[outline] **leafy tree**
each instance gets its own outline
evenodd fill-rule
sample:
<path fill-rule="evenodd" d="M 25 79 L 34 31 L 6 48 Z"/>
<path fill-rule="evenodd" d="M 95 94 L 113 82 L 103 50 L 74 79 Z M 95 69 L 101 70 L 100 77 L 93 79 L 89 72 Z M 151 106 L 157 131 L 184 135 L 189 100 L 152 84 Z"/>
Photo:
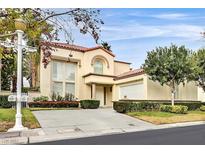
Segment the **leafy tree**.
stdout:
<path fill-rule="evenodd" d="M 43 58 L 42 63 L 44 63 L 44 68 L 48 65 L 52 50 L 49 46 L 40 42 L 47 41 L 58 41 L 60 40 L 59 36 L 64 36 L 64 40 L 69 44 L 73 43 L 72 32 L 72 28 L 77 27 L 80 33 L 85 34 L 90 34 L 97 43 L 99 39 L 100 30 L 100 26 L 105 23 L 99 18 L 100 11 L 95 9 L 85 9 L 81 8 L 63 9 L 59 10 L 55 9 L 50 9 L 28 8 L 5 8 L 7 9 L 0 8 L 0 40 L 4 41 L 7 39 L 12 42 L 16 42 L 16 36 L 12 36 L 7 38 L 1 37 L 1 35 L 10 34 L 15 32 L 15 28 L 14 23 L 15 23 L 15 19 L 20 18 L 27 22 L 27 28 L 25 32 L 24 40 L 27 40 L 27 45 L 41 48 L 43 52 Z M 37 72 L 36 60 L 32 60 L 34 61 L 30 61 L 30 66 L 34 66 L 30 72 Z M 3 55 L 4 50 L 9 50 L 0 45 L 0 55 Z M 34 57 L 33 53 L 30 57 L 27 55 L 27 60 L 31 59 L 32 55 Z M 30 75 L 34 78 L 35 75 Z M 7 78 L 1 78 L 5 80 Z M 29 70 L 26 71 L 29 72 Z"/>
<path fill-rule="evenodd" d="M 196 52 L 194 53 L 193 54 L 191 58 L 191 62 L 193 70 L 192 72 L 194 73 L 189 74 L 189 75 L 188 79 L 192 81 L 192 80 L 196 82 L 198 86 L 200 86 L 205 92 L 205 49 L 201 49 Z"/>
<path fill-rule="evenodd" d="M 11 82 L 10 84 L 11 80 L 12 82 L 15 86 L 16 82 L 16 77 L 15 73 L 16 69 L 16 54 L 12 53 L 13 54 L 9 53 L 6 53 L 4 50 L 4 53 L 2 55 L 2 69 L 1 73 L 2 81 L 2 89 L 5 90 L 9 90 L 11 85 L 10 86 Z M 13 87 L 12 91 L 15 92 L 16 90 L 14 86 Z"/>
<path fill-rule="evenodd" d="M 191 64 L 190 61 L 191 51 L 184 46 L 176 47 L 178 46 L 172 44 L 170 47 L 158 47 L 150 52 L 148 52 L 147 58 L 144 63 L 143 66 L 145 73 L 148 74 L 150 79 L 154 81 L 158 81 L 162 86 L 165 85 L 169 86 L 171 90 L 172 95 L 171 99 L 172 101 L 172 105 L 174 105 L 174 101 L 176 88 L 179 84 L 183 83 L 184 85 L 187 80 L 188 75 L 192 72 Z"/>
<path fill-rule="evenodd" d="M 102 42 L 101 44 L 103 48 L 107 50 L 112 52 L 111 47 L 112 46 L 107 43 L 109 42 Z"/>

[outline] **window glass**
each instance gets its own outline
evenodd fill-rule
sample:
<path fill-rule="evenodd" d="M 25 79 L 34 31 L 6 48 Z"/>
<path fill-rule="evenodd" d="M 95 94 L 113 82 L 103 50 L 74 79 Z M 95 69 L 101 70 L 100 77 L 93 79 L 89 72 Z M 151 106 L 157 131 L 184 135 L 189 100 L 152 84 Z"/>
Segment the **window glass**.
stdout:
<path fill-rule="evenodd" d="M 53 91 L 55 94 L 63 96 L 63 83 L 61 82 L 53 82 Z"/>
<path fill-rule="evenodd" d="M 69 94 L 67 93 L 75 95 L 75 84 L 73 83 L 66 83 L 66 89 L 65 87 L 66 91 L 65 93 L 66 93 Z"/>
<path fill-rule="evenodd" d="M 75 80 L 76 64 L 74 63 L 68 63 L 56 61 L 54 61 L 53 63 L 52 76 L 53 82 L 52 89 L 53 87 L 53 92 L 60 95 L 64 97 L 67 94 L 65 93 L 69 93 L 75 95 Z"/>
<path fill-rule="evenodd" d="M 66 66 L 66 80 L 71 81 L 75 81 L 75 75 L 76 65 L 72 63 L 67 63 Z"/>
<path fill-rule="evenodd" d="M 53 69 L 52 74 L 53 80 L 60 81 L 63 79 L 63 64 L 60 62 L 53 62 Z"/>
<path fill-rule="evenodd" d="M 95 60 L 94 67 L 94 73 L 101 74 L 103 74 L 103 63 L 101 61 L 97 60 L 96 62 Z"/>

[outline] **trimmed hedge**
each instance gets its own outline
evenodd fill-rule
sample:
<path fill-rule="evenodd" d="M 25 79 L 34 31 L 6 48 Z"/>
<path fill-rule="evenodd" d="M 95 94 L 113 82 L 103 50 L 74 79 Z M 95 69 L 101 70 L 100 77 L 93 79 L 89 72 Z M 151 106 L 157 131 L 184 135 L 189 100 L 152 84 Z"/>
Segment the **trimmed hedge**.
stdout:
<path fill-rule="evenodd" d="M 8 96 L 0 96 L 0 107 L 3 108 L 11 108 L 13 104 L 13 103 L 8 101 Z"/>
<path fill-rule="evenodd" d="M 156 103 L 142 102 L 138 103 L 128 102 L 124 102 L 116 101 L 118 102 L 113 102 L 113 109 L 120 113 L 134 112 L 141 111 L 158 111 L 160 107 L 160 103 Z"/>
<path fill-rule="evenodd" d="M 199 102 L 191 103 L 180 103 L 176 102 L 175 105 L 178 105 L 187 106 L 189 111 L 194 110 L 198 110 L 204 103 Z M 162 103 L 165 105 L 170 105 L 170 103 Z"/>
<path fill-rule="evenodd" d="M 180 105 L 187 106 L 189 111 L 193 110 L 197 110 L 202 106 L 200 105 L 205 105 L 204 101 L 203 103 L 199 101 L 192 101 L 186 100 L 188 101 L 180 100 L 176 100 L 175 103 L 175 105 Z M 153 103 L 157 103 L 165 105 L 171 105 L 171 101 L 169 100 L 121 100 L 121 102 L 137 103 L 145 103 L 143 102 L 148 103 L 146 102 Z"/>
<path fill-rule="evenodd" d="M 100 101 L 98 100 L 81 100 L 80 102 L 81 108 L 86 109 L 95 109 L 99 108 L 100 104 Z"/>
<path fill-rule="evenodd" d="M 160 111 L 165 112 L 175 113 L 180 114 L 186 114 L 188 110 L 188 107 L 187 106 L 177 105 L 171 106 L 173 105 L 161 105 L 160 110 Z"/>
<path fill-rule="evenodd" d="M 39 97 L 34 97 L 33 100 L 35 102 L 39 102 L 40 100 L 40 102 L 44 101 L 48 101 L 50 99 L 46 96 L 41 96 Z"/>
<path fill-rule="evenodd" d="M 28 103 L 29 107 L 34 108 L 36 107 L 41 108 L 62 108 L 77 107 L 75 108 L 79 107 L 79 101 L 41 101 L 41 102 L 39 101 L 37 102 L 30 102 Z"/>
<path fill-rule="evenodd" d="M 205 106 L 203 104 L 200 108 L 201 111 L 205 111 Z"/>

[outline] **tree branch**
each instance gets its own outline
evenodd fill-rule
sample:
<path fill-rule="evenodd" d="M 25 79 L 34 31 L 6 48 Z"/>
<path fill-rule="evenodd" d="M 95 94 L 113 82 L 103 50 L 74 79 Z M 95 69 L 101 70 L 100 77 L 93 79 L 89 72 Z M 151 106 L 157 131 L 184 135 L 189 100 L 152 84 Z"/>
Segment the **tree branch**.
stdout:
<path fill-rule="evenodd" d="M 41 23 L 49 19 L 50 18 L 57 16 L 62 16 L 63 15 L 72 13 L 78 9 L 73 9 L 75 10 L 65 11 L 67 12 L 57 13 L 53 14 L 46 17 L 42 20 L 39 22 Z"/>

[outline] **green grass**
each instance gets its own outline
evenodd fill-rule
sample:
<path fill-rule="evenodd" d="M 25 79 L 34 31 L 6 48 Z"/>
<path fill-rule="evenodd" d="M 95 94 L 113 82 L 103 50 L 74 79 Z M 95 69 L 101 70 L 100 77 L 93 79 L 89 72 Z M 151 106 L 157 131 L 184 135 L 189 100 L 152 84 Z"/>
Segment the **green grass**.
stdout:
<path fill-rule="evenodd" d="M 14 126 L 15 122 L 15 117 L 16 111 L 13 109 L 0 109 L 0 132 L 5 131 L 6 131 L 10 128 Z M 30 110 L 28 109 L 22 109 L 22 115 L 23 125 L 27 127 L 32 129 L 35 128 L 39 128 L 40 126 L 39 122 L 37 120 Z"/>
<path fill-rule="evenodd" d="M 158 112 L 154 111 L 152 112 L 134 112 L 128 113 L 128 115 L 133 116 L 147 116 L 162 117 L 171 117 L 177 115 L 173 113 L 163 112 Z"/>
<path fill-rule="evenodd" d="M 186 114 L 179 114 L 164 112 L 155 111 L 151 111 L 149 112 L 133 112 L 127 113 L 127 115 L 143 120 L 151 123 L 158 124 L 163 124 L 178 123 L 183 122 L 200 121 L 205 121 L 205 112 L 199 111 L 190 111 Z"/>
<path fill-rule="evenodd" d="M 10 122 L 14 121 L 15 115 L 15 110 L 13 109 L 0 109 L 0 122 L 2 122 L 6 121 Z"/>

